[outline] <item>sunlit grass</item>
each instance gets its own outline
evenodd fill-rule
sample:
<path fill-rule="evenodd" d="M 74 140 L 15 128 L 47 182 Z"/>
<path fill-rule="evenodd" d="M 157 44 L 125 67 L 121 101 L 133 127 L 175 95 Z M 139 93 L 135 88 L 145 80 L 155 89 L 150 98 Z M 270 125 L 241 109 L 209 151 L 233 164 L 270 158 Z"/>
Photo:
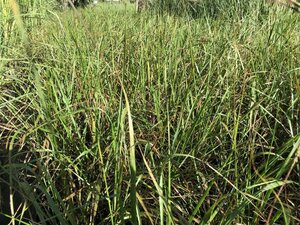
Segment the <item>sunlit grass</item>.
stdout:
<path fill-rule="evenodd" d="M 10 200 L 3 199 L 14 206 L 8 209 L 2 205 L 1 212 L 7 215 L 6 220 L 22 221 L 29 224 L 249 224 L 296 224 L 300 223 L 299 170 L 300 129 L 299 46 L 299 15 L 279 7 L 251 3 L 251 7 L 241 13 L 237 5 L 231 9 L 230 17 L 205 11 L 195 17 L 170 14 L 165 11 L 158 15 L 153 11 L 136 14 L 133 5 L 114 5 L 102 4 L 98 6 L 58 12 L 50 10 L 33 27 L 30 17 L 22 18 L 24 23 L 20 28 L 26 33 L 27 41 L 17 36 L 0 46 L 1 57 L 0 72 L 0 119 L 1 177 L 2 197 L 9 193 L 2 187 L 11 187 Z M 30 56 L 27 52 L 24 44 L 30 46 Z M 224 0 L 214 4 L 225 6 Z"/>

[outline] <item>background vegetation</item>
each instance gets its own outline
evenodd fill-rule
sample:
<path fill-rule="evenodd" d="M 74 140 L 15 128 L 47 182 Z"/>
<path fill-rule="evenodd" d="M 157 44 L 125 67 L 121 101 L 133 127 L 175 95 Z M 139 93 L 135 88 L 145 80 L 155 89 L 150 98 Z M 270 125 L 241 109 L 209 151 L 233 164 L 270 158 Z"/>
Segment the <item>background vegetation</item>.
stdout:
<path fill-rule="evenodd" d="M 300 156 L 300 86 L 299 82 L 300 38 L 299 15 L 279 6 L 272 6 L 262 1 L 233 1 L 229 0 L 203 1 L 196 11 L 180 11 L 180 5 L 163 1 L 152 10 L 136 14 L 133 5 L 105 5 L 62 11 L 57 8 L 56 2 L 32 1 L 8 1 L 1 0 L 0 60 L 0 140 L 1 224 L 69 224 L 300 224 L 299 196 L 300 167 L 298 160 Z"/>

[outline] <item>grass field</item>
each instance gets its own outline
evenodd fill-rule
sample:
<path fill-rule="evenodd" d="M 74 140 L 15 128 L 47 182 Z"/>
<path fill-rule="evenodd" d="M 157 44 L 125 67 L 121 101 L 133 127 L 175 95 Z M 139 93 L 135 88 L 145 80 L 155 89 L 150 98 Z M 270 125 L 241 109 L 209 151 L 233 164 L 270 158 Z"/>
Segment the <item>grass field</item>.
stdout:
<path fill-rule="evenodd" d="M 112 224 L 214 224 L 235 225 L 274 224 L 295 225 L 300 223 L 300 103 L 300 14 L 279 6 L 254 1 L 246 6 L 236 4 L 232 9 L 224 0 L 219 0 L 198 12 L 186 15 L 164 11 L 146 11 L 139 14 L 135 13 L 133 5 L 115 5 L 101 4 L 83 9 L 61 11 L 50 2 L 37 1 L 33 4 L 20 4 L 21 17 L 13 0 L 10 5 L 2 0 L 0 40 L 0 187 L 0 224 L 69 224 L 73 225 Z"/>

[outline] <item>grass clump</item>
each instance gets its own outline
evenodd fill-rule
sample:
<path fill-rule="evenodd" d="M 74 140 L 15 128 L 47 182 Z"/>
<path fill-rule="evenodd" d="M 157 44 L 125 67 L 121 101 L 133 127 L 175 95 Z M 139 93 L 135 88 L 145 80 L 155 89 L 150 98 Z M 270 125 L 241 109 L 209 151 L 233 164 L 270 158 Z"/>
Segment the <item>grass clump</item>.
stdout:
<path fill-rule="evenodd" d="M 4 57 L 1 61 L 0 95 L 1 177 L 2 196 L 11 196 L 6 200 L 10 207 L 1 206 L 2 217 L 17 223 L 27 224 L 169 224 L 299 224 L 299 166 L 297 162 L 300 150 L 299 63 L 299 14 L 290 14 L 278 7 L 270 8 L 261 5 L 249 9 L 249 13 L 232 17 L 212 16 L 208 13 L 193 19 L 165 13 L 161 15 L 145 12 L 136 15 L 133 6 L 111 6 L 103 4 L 98 7 L 51 13 L 42 20 L 40 26 L 32 26 L 25 20 L 30 50 L 30 57 L 17 38 L 0 47 Z M 256 11 L 256 7 L 262 7 L 267 10 L 262 14 Z"/>

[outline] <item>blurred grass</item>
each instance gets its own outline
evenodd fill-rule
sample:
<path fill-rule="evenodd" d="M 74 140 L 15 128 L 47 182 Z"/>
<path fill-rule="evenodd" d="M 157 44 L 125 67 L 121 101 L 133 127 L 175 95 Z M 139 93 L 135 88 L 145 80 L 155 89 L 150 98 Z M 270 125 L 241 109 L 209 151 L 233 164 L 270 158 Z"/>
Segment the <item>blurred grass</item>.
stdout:
<path fill-rule="evenodd" d="M 102 4 L 93 8 L 78 9 L 76 13 L 71 11 L 55 12 L 42 5 L 33 9 L 42 9 L 34 24 L 30 16 L 22 17 L 31 51 L 30 57 L 16 35 L 9 38 L 8 29 L 3 32 L 6 41 L 1 44 L 0 110 L 1 184 L 7 184 L 7 176 L 14 189 L 13 202 L 24 205 L 26 214 L 17 213 L 13 218 L 29 224 L 259 224 L 298 224 L 300 220 L 299 203 L 299 164 L 293 162 L 298 160 L 300 147 L 299 64 L 300 53 L 299 15 L 279 7 L 254 2 L 249 5 L 235 4 L 228 8 L 228 13 L 210 14 L 226 4 L 220 0 L 195 17 L 151 12 L 134 13 L 134 5 L 114 5 Z M 2 204 L 1 212 L 7 214 L 11 213 Z M 12 154 L 8 162 L 6 153 L 9 149 Z"/>

